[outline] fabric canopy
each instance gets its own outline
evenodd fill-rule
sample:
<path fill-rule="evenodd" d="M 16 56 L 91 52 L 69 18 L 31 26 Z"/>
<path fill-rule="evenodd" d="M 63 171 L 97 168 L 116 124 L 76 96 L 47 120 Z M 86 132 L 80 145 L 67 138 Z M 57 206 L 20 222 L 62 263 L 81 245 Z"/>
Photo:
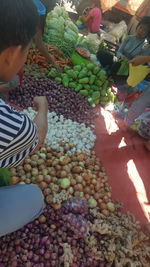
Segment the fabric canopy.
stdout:
<path fill-rule="evenodd" d="M 146 1 L 142 0 L 119 0 L 121 1 L 117 0 L 100 0 L 101 4 L 101 5 L 103 12 L 105 12 L 110 9 L 114 6 L 118 9 L 122 10 L 123 11 L 132 15 L 135 15 L 136 12 L 142 3 Z"/>

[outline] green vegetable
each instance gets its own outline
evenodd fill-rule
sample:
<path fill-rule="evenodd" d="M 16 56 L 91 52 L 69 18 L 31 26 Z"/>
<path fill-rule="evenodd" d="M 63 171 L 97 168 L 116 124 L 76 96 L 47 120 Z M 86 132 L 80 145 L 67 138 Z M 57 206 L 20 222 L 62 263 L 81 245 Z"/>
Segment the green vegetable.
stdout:
<path fill-rule="evenodd" d="M 88 94 L 88 90 L 80 90 L 81 95 L 84 95 L 82 96 L 87 97 L 89 93 Z"/>
<path fill-rule="evenodd" d="M 77 84 L 73 82 L 70 82 L 68 86 L 70 87 L 68 88 L 76 88 L 77 86 Z"/>
<path fill-rule="evenodd" d="M 69 85 L 69 81 L 68 77 L 64 77 L 62 81 L 62 82 L 64 86 L 64 87 L 68 87 Z"/>
<path fill-rule="evenodd" d="M 89 78 L 88 77 L 86 78 L 79 79 L 79 83 L 84 84 L 90 83 L 89 82 Z"/>
<path fill-rule="evenodd" d="M 114 203 L 110 202 L 108 202 L 107 205 L 108 210 L 112 212 L 116 211 L 115 210 L 115 206 Z"/>
<path fill-rule="evenodd" d="M 92 74 L 92 72 L 90 71 L 88 71 L 87 76 L 89 76 L 89 78 Z"/>
<path fill-rule="evenodd" d="M 57 78 L 56 76 L 55 81 L 61 83 L 62 81 L 62 79 L 58 77 Z"/>
<path fill-rule="evenodd" d="M 108 88 L 109 84 L 108 80 L 106 80 L 103 85 L 102 88 L 102 90 L 106 91 Z"/>
<path fill-rule="evenodd" d="M 74 77 L 76 80 L 79 74 L 79 72 L 78 71 L 74 71 Z"/>
<path fill-rule="evenodd" d="M 88 84 L 83 84 L 84 89 L 89 90 L 90 90 L 90 85 Z"/>
<path fill-rule="evenodd" d="M 96 91 L 100 88 L 99 87 L 95 85 L 91 85 L 91 87 L 90 87 L 92 91 Z"/>
<path fill-rule="evenodd" d="M 103 81 L 107 78 L 106 71 L 102 70 L 97 74 L 97 77 L 102 81 Z"/>
<path fill-rule="evenodd" d="M 87 71 L 82 70 L 79 74 L 78 78 L 80 79 L 83 78 L 87 76 Z"/>
<path fill-rule="evenodd" d="M 65 72 L 67 73 L 67 75 L 72 78 L 74 78 L 74 71 L 73 70 L 69 70 Z"/>
<path fill-rule="evenodd" d="M 74 71 L 76 71 L 80 72 L 82 68 L 81 65 L 76 65 L 75 67 L 74 65 L 74 69 L 73 67 Z"/>
<path fill-rule="evenodd" d="M 97 65 L 95 68 L 94 66 L 93 73 L 93 74 L 97 74 L 99 71 L 99 67 Z"/>
<path fill-rule="evenodd" d="M 89 70 L 94 70 L 92 69 L 96 66 L 93 64 L 89 63 L 87 66 L 88 71 Z"/>
<path fill-rule="evenodd" d="M 68 77 L 66 73 L 61 73 L 61 75 L 59 76 L 63 77 L 61 78 Z"/>
<path fill-rule="evenodd" d="M 93 101 L 95 105 L 99 104 L 100 103 L 100 99 L 94 99 Z"/>
<path fill-rule="evenodd" d="M 97 206 L 97 201 L 92 197 L 88 200 L 88 204 L 90 208 L 96 208 Z"/>
<path fill-rule="evenodd" d="M 66 72 L 71 69 L 70 68 L 69 66 L 65 66 L 64 68 L 64 72 Z"/>
<path fill-rule="evenodd" d="M 55 68 L 51 68 L 50 72 L 48 74 L 49 77 L 56 78 L 58 74 Z"/>
<path fill-rule="evenodd" d="M 76 86 L 75 91 L 78 92 L 84 87 L 80 84 Z"/>
<path fill-rule="evenodd" d="M 95 83 L 95 85 L 99 87 L 102 86 L 103 82 L 99 80 L 96 80 Z"/>
<path fill-rule="evenodd" d="M 60 186 L 62 189 L 66 189 L 67 188 L 70 186 L 70 179 L 68 178 L 63 178 L 61 179 L 60 180 Z"/>
<path fill-rule="evenodd" d="M 91 75 L 89 82 L 90 86 L 91 85 L 95 82 L 96 76 L 95 75 Z"/>
<path fill-rule="evenodd" d="M 81 68 L 84 68 L 86 66 L 84 65 L 86 64 L 82 63 L 80 64 Z"/>
<path fill-rule="evenodd" d="M 93 91 L 92 98 L 93 99 L 99 99 L 100 97 L 100 92 L 98 91 L 94 92 Z"/>

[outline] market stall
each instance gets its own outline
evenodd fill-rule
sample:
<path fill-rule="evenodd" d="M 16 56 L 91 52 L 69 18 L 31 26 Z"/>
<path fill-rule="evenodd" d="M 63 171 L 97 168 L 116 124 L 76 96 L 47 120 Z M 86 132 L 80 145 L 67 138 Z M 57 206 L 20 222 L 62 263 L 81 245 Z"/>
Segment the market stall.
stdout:
<path fill-rule="evenodd" d="M 55 61 L 61 66 L 61 73 L 46 63 L 43 57 L 37 52 L 35 46 L 30 49 L 24 71 L 23 84 L 11 91 L 9 95 L 9 103 L 14 104 L 33 120 L 37 112 L 32 108 L 33 97 L 43 95 L 47 97 L 49 107 L 48 118 L 48 132 L 43 147 L 28 157 L 18 167 L 9 169 L 9 173 L 5 173 L 4 185 L 13 184 L 37 184 L 42 190 L 46 205 L 43 214 L 37 219 L 16 232 L 0 238 L 0 267 L 7 267 L 89 267 L 106 267 L 113 266 L 117 267 L 134 266 L 148 267 L 150 251 L 148 235 L 142 231 L 141 224 L 147 222 L 150 211 L 149 206 L 149 192 L 145 193 L 143 189 L 147 190 L 148 176 L 144 169 L 147 168 L 148 162 L 147 154 L 143 149 L 141 142 L 137 136 L 131 141 L 133 133 L 124 133 L 119 130 L 114 115 L 105 109 L 108 104 L 115 106 L 116 94 L 114 83 L 108 72 L 97 63 L 96 52 L 100 47 L 106 49 L 105 43 L 100 44 L 96 37 L 80 37 L 76 26 L 70 19 L 65 9 L 58 6 L 48 14 L 44 37 L 48 50 L 55 57 Z M 140 165 L 140 156 L 144 160 L 143 168 L 138 169 L 140 173 L 136 170 Z M 139 180 L 136 184 L 135 176 Z"/>

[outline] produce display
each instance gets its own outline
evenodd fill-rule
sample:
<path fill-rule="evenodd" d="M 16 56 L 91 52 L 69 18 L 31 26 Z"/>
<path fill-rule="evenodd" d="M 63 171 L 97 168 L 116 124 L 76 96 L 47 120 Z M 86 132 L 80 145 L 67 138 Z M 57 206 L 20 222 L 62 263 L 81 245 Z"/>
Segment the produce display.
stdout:
<path fill-rule="evenodd" d="M 100 160 L 96 157 L 94 152 L 84 153 L 86 152 L 79 152 L 72 154 L 63 153 L 58 149 L 53 149 L 49 147 L 43 147 L 40 151 L 35 154 L 31 156 L 26 158 L 23 164 L 15 168 L 10 169 L 12 177 L 12 183 L 14 184 L 18 182 L 33 183 L 37 183 L 44 193 L 46 200 L 47 204 L 61 204 L 65 200 L 73 196 L 78 197 L 85 198 L 88 202 L 89 207 L 92 208 L 99 207 L 105 215 L 109 215 L 109 211 L 115 210 L 115 205 L 111 201 L 111 190 L 108 184 L 108 178 L 105 173 L 103 168 L 100 163 Z M 68 145 L 63 143 L 63 146 Z"/>
<path fill-rule="evenodd" d="M 78 29 L 76 26 L 69 17 L 68 13 L 66 12 L 65 8 L 58 6 L 56 6 L 53 11 L 50 12 L 47 16 L 46 20 L 46 24 L 44 36 L 44 41 L 49 44 L 51 44 L 58 47 L 63 53 L 65 57 L 70 57 L 74 50 L 77 42 L 78 36 Z"/>
<path fill-rule="evenodd" d="M 77 153 L 69 155 L 60 153 L 60 151 L 49 147 L 43 147 L 40 151 L 25 159 L 22 165 L 11 169 L 12 183 L 15 184 L 19 182 L 31 183 L 37 183 L 42 189 L 46 199 L 47 205 L 42 215 L 37 219 L 18 231 L 0 239 L 0 260 L 1 266 L 15 267 L 19 266 L 32 267 L 50 267 L 54 266 L 71 267 L 108 267 L 112 266 L 121 267 L 129 266 L 138 267 L 148 267 L 149 263 L 150 247 L 148 247 L 148 237 L 141 231 L 139 222 L 135 220 L 134 216 L 128 213 L 124 214 L 120 212 L 118 203 L 114 203 L 111 198 L 111 189 L 108 184 L 108 179 L 102 166 L 99 159 L 95 156 L 94 152 L 88 153 Z"/>
<path fill-rule="evenodd" d="M 36 64 L 40 66 L 41 66 L 40 69 L 41 72 L 46 71 L 49 69 L 50 64 L 46 61 L 45 57 L 40 54 L 39 50 L 35 47 L 31 47 L 28 53 L 28 55 L 26 63 L 27 65 L 31 65 Z M 62 68 L 66 66 L 68 64 L 70 64 L 70 59 L 68 58 L 64 59 L 63 57 L 63 53 L 56 47 L 51 45 L 45 44 L 44 44 L 47 48 L 48 52 L 52 55 L 53 55 L 55 62 Z"/>
<path fill-rule="evenodd" d="M 88 102 L 91 104 L 100 104 L 105 106 L 106 104 L 110 102 L 114 102 L 115 98 L 115 97 L 109 85 L 109 81 L 107 80 L 107 76 L 105 71 L 101 69 L 97 66 L 91 63 L 87 64 L 89 65 L 80 64 L 82 65 L 77 65 L 72 69 L 68 66 L 64 67 L 63 73 L 58 73 L 56 69 L 52 67 L 48 75 L 49 77 L 54 78 L 56 82 L 62 83 L 64 87 L 68 87 L 73 89 L 76 92 L 80 92 L 81 95 L 88 98 Z"/>
<path fill-rule="evenodd" d="M 78 123 L 69 119 L 70 120 L 66 120 L 63 116 L 64 115 L 56 116 L 58 115 L 54 112 L 48 112 L 48 130 L 47 135 L 45 140 L 45 144 L 49 145 L 50 147 L 60 149 L 61 153 L 62 152 L 66 151 L 68 153 L 79 152 L 83 151 L 86 152 L 90 152 L 94 145 L 96 138 L 92 131 L 94 127 L 94 126 L 90 128 L 88 126 L 88 129 L 84 123 Z M 27 108 L 29 109 L 23 111 L 33 120 L 34 120 L 35 116 L 38 113 L 31 108 Z"/>
<path fill-rule="evenodd" d="M 88 103 L 86 99 L 80 94 L 73 91 L 71 89 L 65 88 L 56 82 L 50 79 L 46 78 L 39 78 L 33 77 L 29 76 L 24 77 L 23 84 L 21 88 L 16 88 L 15 90 L 11 91 L 9 97 L 9 101 L 21 107 L 21 108 L 25 108 L 32 107 L 33 103 L 33 97 L 38 96 L 45 95 L 47 98 L 49 106 L 49 112 L 55 112 L 59 115 L 63 115 L 65 119 L 70 119 L 77 122 L 86 124 L 86 126 L 90 126 L 93 119 L 96 115 L 95 111 L 92 108 Z"/>
<path fill-rule="evenodd" d="M 34 96 L 46 96 L 48 101 L 48 131 L 44 146 L 27 157 L 19 166 L 9 169 L 0 169 L 0 186 L 4 186 L 20 184 L 35 184 L 40 187 L 43 193 L 46 206 L 43 212 L 38 218 L 14 233 L 0 238 L 0 267 L 150 267 L 150 253 L 149 238 L 141 229 L 140 223 L 129 212 L 123 213 L 121 209 L 123 205 L 113 199 L 108 177 L 100 160 L 92 150 L 94 146 L 96 138 L 94 131 L 93 119 L 97 116 L 95 105 L 100 104 L 105 107 L 109 102 L 115 102 L 115 97 L 110 86 L 106 71 L 97 66 L 96 51 L 101 50 L 108 50 L 106 43 L 100 41 L 97 34 L 90 34 L 78 37 L 78 30 L 63 7 L 57 6 L 47 15 L 44 36 L 45 44 L 50 54 L 54 56 L 56 62 L 62 69 L 61 74 L 47 63 L 45 59 L 35 47 L 30 48 L 24 71 L 23 85 L 9 92 L 9 101 L 18 106 L 33 120 L 37 113 L 32 109 Z M 125 72 L 125 64 L 121 63 L 120 73 Z"/>
<path fill-rule="evenodd" d="M 79 45 L 89 50 L 90 52 L 91 53 L 95 53 L 93 54 L 97 53 L 97 52 L 99 48 L 100 42 L 101 42 L 97 34 L 90 33 L 86 36 L 82 35 L 79 36 L 77 41 L 77 45 Z"/>

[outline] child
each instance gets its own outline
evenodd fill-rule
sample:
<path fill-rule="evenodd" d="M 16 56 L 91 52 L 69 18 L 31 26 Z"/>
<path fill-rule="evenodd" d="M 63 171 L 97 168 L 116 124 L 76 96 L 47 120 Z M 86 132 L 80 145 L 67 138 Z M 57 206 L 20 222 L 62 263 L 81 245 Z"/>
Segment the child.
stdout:
<path fill-rule="evenodd" d="M 100 1 L 98 0 L 93 0 L 91 5 L 89 11 L 87 11 L 87 13 L 81 17 L 81 19 L 87 27 L 89 31 L 89 32 L 94 33 L 98 33 L 100 29 L 100 26 L 102 18 L 102 13 L 100 7 Z"/>
<path fill-rule="evenodd" d="M 35 6 L 32 1 L 26 0 L 1 0 L 0 17 L 0 82 L 7 83 L 12 80 L 22 67 L 26 59 L 30 43 L 36 32 L 39 17 Z M 34 104 L 38 113 L 33 123 L 25 114 L 12 108 L 0 99 L 0 168 L 11 167 L 16 166 L 37 147 L 37 144 L 42 145 L 46 136 L 47 128 L 47 118 L 48 104 L 45 97 L 34 97 Z M 0 187 L 0 237 L 17 230 L 36 218 L 40 215 L 44 207 L 44 202 L 41 190 L 36 185 L 15 185 L 17 186 Z"/>

